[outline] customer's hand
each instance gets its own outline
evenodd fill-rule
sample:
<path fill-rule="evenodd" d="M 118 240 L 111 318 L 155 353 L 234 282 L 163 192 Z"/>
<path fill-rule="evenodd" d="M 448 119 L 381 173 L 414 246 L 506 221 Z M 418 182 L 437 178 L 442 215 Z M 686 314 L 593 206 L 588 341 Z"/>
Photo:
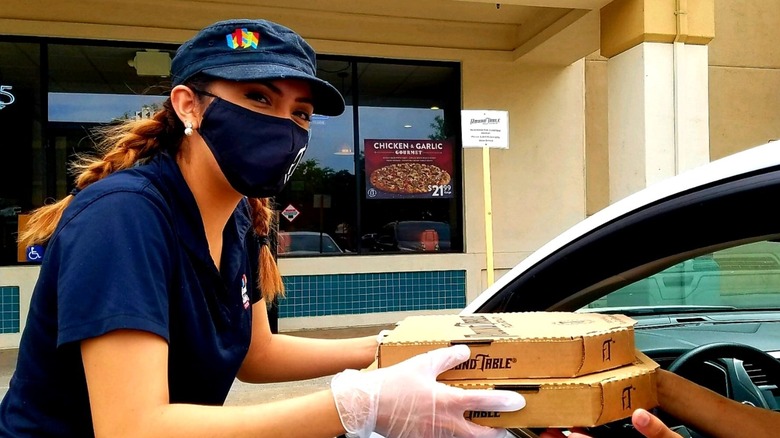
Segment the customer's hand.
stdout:
<path fill-rule="evenodd" d="M 632 422 L 636 430 L 642 434 L 645 438 L 680 438 L 682 436 L 670 430 L 663 422 L 653 415 L 643 409 L 637 409 L 632 416 Z M 559 430 L 550 429 L 541 434 L 539 438 L 563 438 L 566 436 Z M 578 432 L 572 432 L 567 438 L 590 438 L 588 435 Z"/>
<path fill-rule="evenodd" d="M 366 438 L 374 431 L 388 438 L 444 438 L 467 437 L 492 438 L 505 436 L 506 430 L 477 425 L 464 418 L 464 411 L 515 411 L 525 406 L 525 399 L 519 393 L 497 390 L 467 390 L 446 385 L 435 380 L 439 374 L 468 359 L 470 354 L 469 348 L 463 344 L 422 354 L 390 367 L 369 371 L 346 370 L 333 378 L 331 387 L 342 424 L 350 437 Z"/>

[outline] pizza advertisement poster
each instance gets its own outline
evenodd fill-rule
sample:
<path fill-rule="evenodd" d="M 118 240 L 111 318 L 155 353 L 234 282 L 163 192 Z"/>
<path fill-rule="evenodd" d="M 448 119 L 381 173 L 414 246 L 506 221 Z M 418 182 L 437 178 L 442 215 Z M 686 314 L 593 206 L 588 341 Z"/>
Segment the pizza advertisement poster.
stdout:
<path fill-rule="evenodd" d="M 453 166 L 453 148 L 451 140 L 428 140 L 366 139 L 364 143 L 366 179 L 366 195 L 368 199 L 450 198 L 454 197 Z"/>

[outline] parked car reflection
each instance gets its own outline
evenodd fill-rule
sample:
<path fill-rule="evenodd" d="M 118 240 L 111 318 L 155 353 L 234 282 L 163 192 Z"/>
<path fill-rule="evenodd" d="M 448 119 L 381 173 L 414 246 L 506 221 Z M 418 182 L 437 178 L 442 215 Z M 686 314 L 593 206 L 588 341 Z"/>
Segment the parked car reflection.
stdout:
<path fill-rule="evenodd" d="M 325 254 L 330 255 L 339 254 L 343 254 L 344 252 L 329 234 L 311 231 L 279 231 L 277 238 L 277 254 L 280 256 L 300 256 Z"/>
<path fill-rule="evenodd" d="M 444 222 L 419 220 L 421 221 L 396 221 L 385 224 L 379 232 L 363 236 L 363 246 L 375 252 L 436 252 L 440 251 L 449 252 L 451 247 L 450 232 L 450 225 Z"/>

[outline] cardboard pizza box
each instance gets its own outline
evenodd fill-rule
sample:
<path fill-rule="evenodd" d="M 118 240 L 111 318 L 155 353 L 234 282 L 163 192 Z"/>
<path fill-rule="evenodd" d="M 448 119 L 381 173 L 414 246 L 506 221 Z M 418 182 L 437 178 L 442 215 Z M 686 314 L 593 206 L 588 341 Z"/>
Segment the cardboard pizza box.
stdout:
<path fill-rule="evenodd" d="M 517 428 L 554 427 L 558 428 L 589 427 L 601 425 L 629 417 L 637 408 L 652 409 L 658 405 L 656 383 L 658 364 L 637 350 L 637 361 L 633 364 L 607 371 L 570 379 L 522 379 L 458 381 L 446 382 L 450 385 L 467 389 L 500 389 L 517 391 L 526 398 L 526 405 L 522 410 L 511 412 L 493 412 L 467 411 L 465 417 L 478 424 L 494 427 Z"/>
<path fill-rule="evenodd" d="M 442 381 L 465 379 L 511 379 L 515 378 L 574 377 L 631 364 L 634 360 L 634 320 L 623 315 L 609 315 L 594 313 L 556 312 L 518 312 L 463 315 L 433 315 L 411 316 L 404 319 L 380 342 L 378 353 L 378 367 L 387 367 L 419 354 L 435 349 L 457 344 L 468 344 L 471 350 L 471 357 L 462 364 L 441 374 L 438 379 Z"/>

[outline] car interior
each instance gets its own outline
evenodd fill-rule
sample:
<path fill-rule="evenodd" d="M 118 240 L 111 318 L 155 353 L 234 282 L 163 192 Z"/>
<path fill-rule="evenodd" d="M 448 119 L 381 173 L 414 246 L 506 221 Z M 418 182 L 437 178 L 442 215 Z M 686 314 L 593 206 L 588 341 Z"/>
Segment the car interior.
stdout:
<path fill-rule="evenodd" d="M 780 214 L 770 203 L 780 195 L 780 170 L 775 168 L 697 188 L 644 206 L 598 227 L 570 242 L 523 272 L 509 272 L 510 280 L 475 312 L 574 311 L 624 314 L 636 319 L 635 334 L 636 346 L 661 366 L 732 399 L 767 409 L 777 409 L 780 404 L 780 260 Z M 588 430 L 593 437 L 639 436 L 626 420 Z M 704 436 L 659 411 L 658 415 L 683 436 Z M 515 436 L 535 436 L 536 430 L 513 429 Z"/>

